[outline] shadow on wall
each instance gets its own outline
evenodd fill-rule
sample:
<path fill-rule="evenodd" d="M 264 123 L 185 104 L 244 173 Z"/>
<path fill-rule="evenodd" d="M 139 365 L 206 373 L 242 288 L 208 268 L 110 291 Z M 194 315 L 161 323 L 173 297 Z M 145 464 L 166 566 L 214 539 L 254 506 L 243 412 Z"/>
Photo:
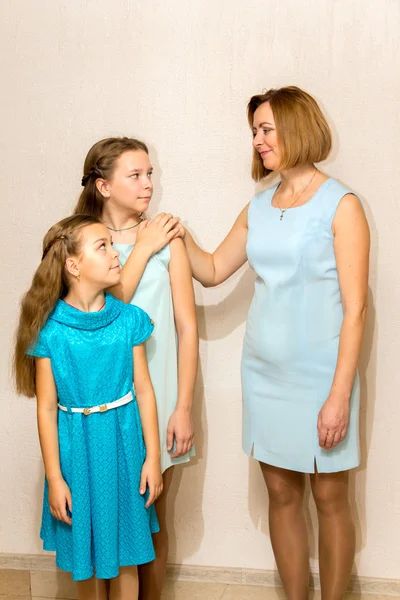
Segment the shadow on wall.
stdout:
<path fill-rule="evenodd" d="M 350 491 L 356 528 L 356 554 L 359 554 L 366 545 L 365 535 L 367 530 L 366 515 L 366 483 L 369 451 L 371 442 L 374 420 L 376 396 L 376 371 L 368 371 L 369 364 L 376 365 L 377 357 L 377 347 L 376 343 L 377 337 L 376 311 L 374 303 L 374 289 L 368 289 L 368 313 L 364 341 L 359 363 L 359 371 L 361 392 L 360 415 L 360 439 L 361 463 L 359 467 L 352 472 L 350 482 Z M 371 233 L 371 244 L 370 271 L 377 276 L 377 270 L 379 246 L 379 236 L 372 212 L 366 200 L 361 197 L 367 216 Z M 357 581 L 357 572 L 355 568 L 354 591 L 360 593 L 360 587 Z"/>
<path fill-rule="evenodd" d="M 217 304 L 201 307 L 204 316 L 199 321 L 199 333 L 200 339 L 210 341 L 225 338 L 241 325 L 246 322 L 248 312 L 254 292 L 254 284 L 256 277 L 255 272 L 246 267 L 235 287 L 226 298 Z"/>
<path fill-rule="evenodd" d="M 174 474 L 168 497 L 168 505 L 169 563 L 181 563 L 182 559 L 195 553 L 199 550 L 204 534 L 203 502 L 205 473 L 207 465 L 208 432 L 206 412 L 204 402 L 204 388 L 202 372 L 200 366 L 197 380 L 194 398 L 194 407 L 195 439 L 196 455 L 189 464 L 174 467 Z M 175 510 L 178 493 L 183 494 L 188 491 L 189 487 L 188 483 L 189 469 L 195 471 L 190 478 L 190 501 L 185 504 L 185 522 L 180 522 Z M 184 554 L 182 558 L 182 544 L 180 544 L 178 553 L 178 541 L 176 533 L 177 529 L 185 540 L 184 547 Z"/>

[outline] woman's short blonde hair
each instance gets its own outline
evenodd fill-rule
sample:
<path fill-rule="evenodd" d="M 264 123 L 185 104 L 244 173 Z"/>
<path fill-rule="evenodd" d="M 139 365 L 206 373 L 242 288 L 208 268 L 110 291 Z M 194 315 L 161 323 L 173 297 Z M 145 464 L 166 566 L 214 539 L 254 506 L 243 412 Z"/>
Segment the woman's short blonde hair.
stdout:
<path fill-rule="evenodd" d="M 249 126 L 253 129 L 254 114 L 259 106 L 267 102 L 270 104 L 274 117 L 278 139 L 282 152 L 282 163 L 279 168 L 283 170 L 301 165 L 317 163 L 326 159 L 331 151 L 332 139 L 330 128 L 317 103 L 308 93 L 295 86 L 291 86 L 270 90 L 262 94 L 253 96 L 248 103 L 247 110 Z M 265 168 L 261 157 L 258 151 L 253 148 L 252 177 L 256 182 L 269 175 L 271 171 Z"/>

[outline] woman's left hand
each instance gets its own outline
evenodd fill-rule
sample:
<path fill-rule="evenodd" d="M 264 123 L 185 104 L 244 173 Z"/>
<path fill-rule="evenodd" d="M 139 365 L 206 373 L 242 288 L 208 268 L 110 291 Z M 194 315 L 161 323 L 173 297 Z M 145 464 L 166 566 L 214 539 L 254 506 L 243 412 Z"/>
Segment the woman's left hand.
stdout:
<path fill-rule="evenodd" d="M 329 396 L 320 410 L 318 418 L 318 434 L 320 447 L 329 450 L 335 447 L 345 438 L 347 431 L 349 418 L 350 408 L 349 400 L 335 397 Z"/>
<path fill-rule="evenodd" d="M 167 431 L 167 448 L 169 452 L 173 449 L 174 437 L 176 441 L 176 447 L 174 452 L 171 456 L 171 458 L 176 458 L 185 454 L 190 451 L 194 443 L 194 430 L 191 409 L 180 408 L 176 408 L 170 418 Z"/>

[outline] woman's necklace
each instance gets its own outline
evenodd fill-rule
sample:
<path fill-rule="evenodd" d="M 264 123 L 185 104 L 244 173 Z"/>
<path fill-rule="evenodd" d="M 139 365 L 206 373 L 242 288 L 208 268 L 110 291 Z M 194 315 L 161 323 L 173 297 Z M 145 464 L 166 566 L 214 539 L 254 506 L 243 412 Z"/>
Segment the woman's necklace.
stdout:
<path fill-rule="evenodd" d="M 314 178 L 317 172 L 317 168 L 315 168 L 315 170 L 310 180 L 305 187 L 295 199 L 293 203 L 288 207 L 282 209 L 279 204 L 278 200 L 276 200 L 278 206 L 277 206 L 281 213 L 280 218 L 281 222 L 283 218 L 286 211 L 291 208 L 297 203 L 300 198 L 310 185 Z M 280 183 L 275 191 L 274 196 L 279 187 L 280 187 L 281 183 Z"/>
<path fill-rule="evenodd" d="M 144 219 L 140 219 L 140 221 L 136 224 L 132 226 L 124 228 L 116 229 L 106 225 L 106 227 L 110 230 L 114 232 L 120 233 L 123 231 L 129 230 L 134 228 L 138 227 L 143 220 Z"/>

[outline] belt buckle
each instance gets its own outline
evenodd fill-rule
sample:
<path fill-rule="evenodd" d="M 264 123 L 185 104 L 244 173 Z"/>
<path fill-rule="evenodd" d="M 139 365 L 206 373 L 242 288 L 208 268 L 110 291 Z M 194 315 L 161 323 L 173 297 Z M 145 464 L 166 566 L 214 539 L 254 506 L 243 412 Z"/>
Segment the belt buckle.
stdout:
<path fill-rule="evenodd" d="M 108 409 L 107 404 L 104 404 L 99 406 L 99 411 L 102 412 L 106 412 Z"/>
<path fill-rule="evenodd" d="M 86 416 L 90 414 L 91 412 L 91 408 L 84 408 L 83 412 Z"/>

